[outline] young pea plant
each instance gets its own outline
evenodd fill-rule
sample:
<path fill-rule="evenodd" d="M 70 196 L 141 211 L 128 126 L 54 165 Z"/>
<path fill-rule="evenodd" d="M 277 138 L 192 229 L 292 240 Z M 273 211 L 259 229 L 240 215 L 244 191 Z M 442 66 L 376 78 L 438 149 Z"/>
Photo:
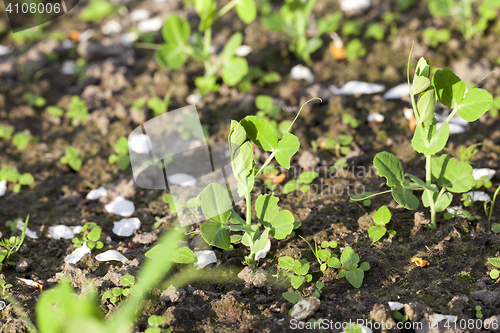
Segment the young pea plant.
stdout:
<path fill-rule="evenodd" d="M 289 48 L 308 65 L 312 65 L 311 55 L 323 45 L 321 35 L 325 33 L 329 34 L 335 31 L 340 25 L 342 18 L 342 13 L 338 12 L 317 20 L 315 32 L 309 26 L 310 18 L 317 0 L 298 1 L 292 0 L 287 0 L 279 11 L 268 10 L 262 20 L 265 26 L 272 31 L 284 31 L 291 42 Z"/>
<path fill-rule="evenodd" d="M 286 131 L 290 125 L 290 120 L 284 120 L 279 123 L 274 119 L 278 118 L 281 113 L 282 107 L 273 103 L 272 97 L 264 95 L 258 95 L 255 100 L 256 106 L 259 110 L 256 114 L 256 116 L 266 119 L 275 129 L 275 134 L 279 140 Z"/>
<path fill-rule="evenodd" d="M 390 222 L 391 214 L 389 210 L 386 206 L 381 206 L 374 215 L 373 218 L 375 225 L 368 228 L 368 233 L 370 240 L 374 243 L 381 239 L 386 233 L 386 232 L 390 235 L 395 235 L 396 231 L 392 230 L 387 231 L 386 224 Z"/>
<path fill-rule="evenodd" d="M 289 132 L 302 110 L 303 105 L 280 141 L 274 134 L 273 126 L 266 120 L 256 116 L 248 116 L 239 122 L 232 120 L 230 132 L 228 138 L 232 170 L 238 184 L 238 194 L 246 199 L 246 220 L 242 219 L 234 210 L 227 210 L 232 205 L 227 190 L 219 184 L 209 184 L 203 191 L 201 206 L 203 213 L 210 218 L 211 222 L 202 224 L 201 229 L 202 238 L 209 244 L 224 249 L 232 248 L 231 242 L 235 243 L 239 241 L 250 248 L 250 253 L 244 261 L 248 264 L 255 264 L 255 254 L 266 247 L 269 235 L 279 240 L 286 238 L 295 229 L 300 227 L 300 223 L 296 222 L 292 213 L 287 210 L 280 210 L 278 204 L 279 198 L 272 194 L 260 194 L 255 201 L 255 209 L 259 223 L 252 223 L 252 193 L 255 182 L 260 176 L 265 168 L 275 159 L 283 167 L 287 169 L 290 167 L 290 160 L 300 147 L 299 139 Z M 254 160 L 252 145 L 247 139 L 251 140 L 257 146 L 270 153 L 263 165 L 259 168 Z M 230 236 L 228 230 L 245 232 L 242 234 Z M 225 225 L 229 221 L 231 225 Z M 265 228 L 261 233 L 261 227 Z"/>
<path fill-rule="evenodd" d="M 285 256 L 278 259 L 281 275 L 290 280 L 291 284 L 294 289 L 298 289 L 304 282 L 310 282 L 312 279 L 312 275 L 308 274 L 310 266 L 306 259 L 295 260 L 289 256 Z"/>
<path fill-rule="evenodd" d="M 318 246 L 316 240 L 314 240 L 315 245 L 314 249 L 312 246 L 306 239 L 301 236 L 300 237 L 306 242 L 312 251 L 318 262 L 320 266 L 320 270 L 323 272 L 326 271 L 327 267 L 334 268 L 341 268 L 341 263 L 338 258 L 329 251 L 328 248 L 336 248 L 338 244 L 336 241 L 324 241 L 320 244 L 323 249 L 318 250 Z"/>
<path fill-rule="evenodd" d="M 134 276 L 130 275 L 124 275 L 121 279 L 121 284 L 125 287 L 130 287 L 128 288 L 124 288 L 124 289 L 116 287 L 103 293 L 102 297 L 103 301 L 105 299 L 109 299 L 111 303 L 115 304 L 116 303 L 121 300 L 121 296 L 128 296 L 131 292 L 131 290 L 135 284 L 135 280 Z"/>
<path fill-rule="evenodd" d="M 81 123 L 80 122 L 88 120 L 89 118 L 88 110 L 85 101 L 84 101 L 77 96 L 72 96 L 71 101 L 68 108 L 67 115 L 71 120 L 72 127 L 73 126 L 77 126 Z"/>
<path fill-rule="evenodd" d="M 75 147 L 69 146 L 67 147 L 66 148 L 65 155 L 61 157 L 59 161 L 63 164 L 66 164 L 70 166 L 73 170 L 77 172 L 81 169 L 83 162 L 84 159 L 78 152 Z"/>
<path fill-rule="evenodd" d="M 305 193 L 309 191 L 309 185 L 312 181 L 318 177 L 318 173 L 314 171 L 305 171 L 300 174 L 297 180 L 292 180 L 286 183 L 283 188 L 283 193 L 286 194 L 294 191 L 299 190 L 303 193 Z"/>
<path fill-rule="evenodd" d="M 5 180 L 8 182 L 15 184 L 12 192 L 19 193 L 22 186 L 25 185 L 25 186 L 34 183 L 34 179 L 32 175 L 28 173 L 19 174 L 17 169 L 6 166 L 0 169 L 0 181 Z"/>
<path fill-rule="evenodd" d="M 342 252 L 340 261 L 344 268 L 339 271 L 338 276 L 340 278 L 347 277 L 348 281 L 356 288 L 360 288 L 362 284 L 364 277 L 364 272 L 370 269 L 370 266 L 368 262 L 363 262 L 358 266 L 360 260 L 359 256 L 351 247 L 347 246 Z"/>
<path fill-rule="evenodd" d="M 161 327 L 164 323 L 164 319 L 159 316 L 153 315 L 148 318 L 148 323 L 150 327 L 146 329 L 145 333 L 171 333 L 171 329 L 161 329 Z"/>
<path fill-rule="evenodd" d="M 181 68 L 189 57 L 202 62 L 205 68 L 205 75 L 194 79 L 199 92 L 203 95 L 210 91 L 218 91 L 220 86 L 217 82 L 219 70 L 222 70 L 222 81 L 229 86 L 234 86 L 239 83 L 248 72 L 248 64 L 245 59 L 236 55 L 236 49 L 242 44 L 243 36 L 238 31 L 231 36 L 220 54 L 216 58 L 212 57 L 213 48 L 212 43 L 212 26 L 214 22 L 235 7 L 238 15 L 243 22 L 247 24 L 253 21 L 256 16 L 256 7 L 253 0 L 232 0 L 219 10 L 217 10 L 217 2 L 213 0 L 194 0 L 194 7 L 201 20 L 198 29 L 198 33 L 192 33 L 188 21 L 177 15 L 173 14 L 166 20 L 162 29 L 162 33 L 165 43 L 156 50 L 156 58 L 160 65 L 173 69 Z"/>
<path fill-rule="evenodd" d="M 101 236 L 101 228 L 97 226 L 96 222 L 88 222 L 84 224 L 84 225 L 80 233 L 83 235 L 79 238 L 75 236 L 72 240 L 73 244 L 78 248 L 82 247 L 85 243 L 90 250 L 97 249 L 103 249 L 103 243 L 99 240 Z"/>
<path fill-rule="evenodd" d="M 112 164 L 116 163 L 122 171 L 126 170 L 129 167 L 130 163 L 128 141 L 126 137 L 120 137 L 115 144 L 114 149 L 116 153 L 117 154 L 111 154 L 108 159 L 108 163 Z"/>
<path fill-rule="evenodd" d="M 152 110 L 155 117 L 168 111 L 168 107 L 170 103 L 170 98 L 174 87 L 170 87 L 165 96 L 163 100 L 158 97 L 152 88 L 151 91 L 152 97 L 148 99 L 148 100 L 147 104 L 148 108 Z"/>
<path fill-rule="evenodd" d="M 29 214 L 25 220 L 24 227 L 22 233 L 20 237 L 13 236 L 8 239 L 4 239 L 0 240 L 0 246 L 5 249 L 0 251 L 0 269 L 2 269 L 3 265 L 15 265 L 15 263 L 10 261 L 13 254 L 17 252 L 23 243 L 29 219 Z"/>
<path fill-rule="evenodd" d="M 470 122 L 477 120 L 487 111 L 492 101 L 492 96 L 486 90 L 474 87 L 465 94 L 465 84 L 448 68 L 436 71 L 431 81 L 430 76 L 430 67 L 428 61 L 423 57 L 418 60 L 412 86 L 409 78 L 410 58 L 407 65 L 408 82 L 414 112 L 417 122 L 412 144 L 414 150 L 425 155 L 426 160 L 425 169 L 426 176 L 425 181 L 413 175 L 404 172 L 403 166 L 399 159 L 391 153 L 385 152 L 378 153 L 374 159 L 374 165 L 381 177 L 385 177 L 390 190 L 382 193 L 391 193 L 396 202 L 407 209 L 414 210 L 418 208 L 420 202 L 410 190 L 418 190 L 423 191 L 422 198 L 423 205 L 430 208 L 431 214 L 431 223 L 427 225 L 432 228 L 436 228 L 436 213 L 444 211 L 451 203 L 453 197 L 451 193 L 463 193 L 469 191 L 476 184 L 472 173 L 472 168 L 469 163 L 450 158 L 445 154 L 439 156 L 435 155 L 444 149 L 449 137 L 449 122 L 457 113 L 464 119 Z M 454 109 L 447 119 L 438 126 L 435 116 L 435 109 L 437 101 Z M 420 94 L 416 103 L 414 97 Z M 411 182 L 406 181 L 405 177 L 409 178 Z"/>

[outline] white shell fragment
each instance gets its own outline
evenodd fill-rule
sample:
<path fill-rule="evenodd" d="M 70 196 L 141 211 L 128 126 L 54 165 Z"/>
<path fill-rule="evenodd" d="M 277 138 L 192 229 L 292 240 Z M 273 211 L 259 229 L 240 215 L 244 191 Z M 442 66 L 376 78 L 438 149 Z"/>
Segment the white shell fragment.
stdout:
<path fill-rule="evenodd" d="M 134 230 L 136 230 L 140 228 L 141 224 L 140 220 L 137 218 L 126 218 L 114 223 L 113 231 L 116 235 L 121 236 L 127 237 L 132 235 Z"/>
<path fill-rule="evenodd" d="M 7 180 L 5 179 L 1 181 L 0 182 L 0 197 L 4 195 L 5 195 L 7 188 Z"/>
<path fill-rule="evenodd" d="M 78 234 L 83 230 L 83 226 L 70 226 L 70 227 L 74 234 Z"/>
<path fill-rule="evenodd" d="M 266 245 L 264 249 L 261 250 L 256 252 L 255 255 L 255 259 L 257 262 L 257 260 L 265 258 L 267 254 L 270 250 L 271 246 L 271 242 L 270 239 L 267 239 Z"/>
<path fill-rule="evenodd" d="M 434 314 L 430 316 L 431 323 L 433 326 L 444 320 L 449 321 L 447 322 L 453 323 L 457 321 L 458 319 L 458 317 L 450 315 L 448 315 Z"/>
<path fill-rule="evenodd" d="M 144 154 L 149 152 L 151 148 L 152 145 L 150 140 L 148 136 L 144 134 L 139 134 L 141 135 L 136 135 L 129 138 L 128 142 L 129 146 L 129 149 L 133 152 L 139 154 Z"/>
<path fill-rule="evenodd" d="M 86 244 L 85 242 L 81 247 L 76 249 L 70 254 L 65 257 L 64 261 L 69 264 L 74 264 L 78 262 L 85 254 L 90 253 L 91 253 L 91 251 Z"/>
<path fill-rule="evenodd" d="M 332 93 L 336 95 L 346 95 L 367 94 L 373 94 L 381 92 L 385 90 L 385 86 L 380 84 L 370 83 L 358 81 L 349 81 L 340 88 L 337 88 L 331 85 L 329 88 Z"/>
<path fill-rule="evenodd" d="M 151 19 L 140 21 L 138 24 L 138 30 L 143 33 L 159 31 L 163 25 L 163 21 L 161 17 L 156 17 Z"/>
<path fill-rule="evenodd" d="M 183 187 L 192 187 L 196 185 L 196 180 L 193 176 L 183 173 L 177 173 L 167 177 L 168 183 L 172 185 L 179 185 Z"/>
<path fill-rule="evenodd" d="M 140 21 L 148 19 L 150 15 L 150 13 L 148 10 L 144 9 L 137 9 L 131 13 L 129 17 L 131 21 Z"/>
<path fill-rule="evenodd" d="M 76 67 L 76 62 L 72 60 L 67 60 L 63 62 L 61 69 L 61 73 L 65 75 L 71 75 L 73 74 Z"/>
<path fill-rule="evenodd" d="M 186 101 L 188 104 L 197 105 L 201 102 L 202 97 L 201 94 L 191 94 L 187 97 Z"/>
<path fill-rule="evenodd" d="M 476 169 L 473 169 L 473 176 L 475 180 L 488 181 L 490 181 L 495 174 L 496 172 L 495 170 L 487 168 L 480 168 Z"/>
<path fill-rule="evenodd" d="M 128 259 L 116 250 L 109 250 L 99 254 L 94 258 L 99 261 L 111 261 L 113 260 L 122 262 L 124 264 L 129 261 L 128 260 Z"/>
<path fill-rule="evenodd" d="M 381 114 L 377 112 L 373 113 L 372 113 L 367 117 L 368 122 L 373 123 L 373 122 L 382 123 L 384 121 L 385 117 Z"/>
<path fill-rule="evenodd" d="M 412 108 L 408 108 L 406 107 L 403 109 L 404 113 L 404 117 L 408 120 L 412 119 L 414 115 L 413 109 Z"/>
<path fill-rule="evenodd" d="M 239 57 L 244 57 L 248 55 L 252 50 L 252 47 L 248 45 L 240 45 L 235 51 L 235 55 Z"/>
<path fill-rule="evenodd" d="M 197 262 L 193 264 L 197 269 L 201 269 L 208 265 L 209 264 L 218 262 L 214 251 L 209 250 L 205 250 L 203 251 L 194 251 L 194 254 L 197 256 L 198 260 Z"/>
<path fill-rule="evenodd" d="M 139 38 L 138 34 L 134 32 L 128 32 L 130 33 L 125 33 L 120 36 L 120 40 L 123 45 L 128 46 L 129 46 Z"/>
<path fill-rule="evenodd" d="M 486 193 L 482 191 L 470 191 L 466 193 L 473 199 L 471 200 L 475 202 L 479 201 L 483 202 L 490 201 L 491 199 L 491 197 Z"/>
<path fill-rule="evenodd" d="M 29 286 L 36 287 L 37 287 L 41 284 L 39 283 L 38 283 L 30 279 L 26 279 L 17 277 L 17 279 L 24 283 L 25 284 Z"/>
<path fill-rule="evenodd" d="M 388 302 L 388 304 L 390 308 L 392 311 L 397 310 L 399 310 L 403 308 L 404 306 L 405 305 L 399 302 Z"/>
<path fill-rule="evenodd" d="M 113 213 L 124 217 L 128 217 L 132 215 L 135 211 L 135 207 L 132 201 L 127 200 L 120 196 L 118 196 L 115 200 L 105 205 L 105 210 L 109 213 Z"/>
<path fill-rule="evenodd" d="M 312 315 L 318 309 L 320 305 L 320 300 L 315 297 L 311 297 L 307 299 L 304 299 L 295 304 L 293 308 L 291 313 L 291 317 L 295 319 L 300 320 L 304 319 Z"/>
<path fill-rule="evenodd" d="M 49 227 L 49 235 L 54 239 L 58 240 L 62 238 L 65 239 L 71 239 L 74 237 L 74 233 L 72 229 L 70 227 L 63 225 L 55 225 L 57 226 L 53 226 Z"/>
<path fill-rule="evenodd" d="M 4 301 L 0 301 L 0 311 L 4 309 L 5 309 L 6 305 L 6 303 Z"/>
<path fill-rule="evenodd" d="M 13 52 L 14 49 L 10 46 L 0 45 L 0 56 L 6 55 Z"/>
<path fill-rule="evenodd" d="M 122 29 L 122 25 L 118 22 L 114 20 L 110 20 L 101 28 L 101 32 L 105 35 L 111 35 L 119 33 L 121 33 L 123 28 Z"/>
<path fill-rule="evenodd" d="M 92 29 L 88 29 L 88 30 L 83 31 L 80 35 L 79 41 L 82 42 L 88 41 L 94 34 L 94 31 Z"/>
<path fill-rule="evenodd" d="M 107 196 L 107 190 L 103 187 L 99 187 L 98 189 L 94 189 L 89 192 L 86 197 L 86 199 L 91 200 L 96 200 L 101 197 L 106 196 Z"/>
<path fill-rule="evenodd" d="M 315 80 L 315 76 L 309 68 L 299 64 L 295 66 L 291 69 L 290 76 L 293 79 L 299 80 L 303 79 L 308 82 L 312 84 Z"/>
<path fill-rule="evenodd" d="M 456 207 L 452 207 L 446 208 L 447 212 L 453 215 L 457 214 L 456 215 L 465 219 L 467 218 L 462 212 L 463 209 L 462 206 L 454 206 Z"/>
<path fill-rule="evenodd" d="M 31 231 L 27 226 L 26 230 L 25 235 L 30 238 L 34 239 L 38 239 L 36 232 Z M 23 220 L 17 220 L 17 229 L 21 231 L 24 229 L 24 222 L 21 221 Z"/>
<path fill-rule="evenodd" d="M 340 6 L 341 6 L 341 10 L 346 11 L 351 11 L 355 10 L 366 9 L 370 7 L 371 5 L 371 0 L 342 0 Z"/>
<path fill-rule="evenodd" d="M 387 100 L 388 99 L 398 99 L 406 96 L 410 96 L 410 91 L 407 83 L 402 83 L 392 88 L 385 93 L 383 97 Z"/>

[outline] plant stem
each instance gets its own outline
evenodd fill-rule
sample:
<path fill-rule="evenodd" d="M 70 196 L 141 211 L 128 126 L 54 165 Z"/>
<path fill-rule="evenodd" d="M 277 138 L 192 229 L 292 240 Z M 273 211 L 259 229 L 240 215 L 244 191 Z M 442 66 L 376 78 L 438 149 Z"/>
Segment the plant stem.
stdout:
<path fill-rule="evenodd" d="M 246 205 L 247 203 L 246 212 L 246 226 L 249 227 L 251 226 L 251 190 L 249 190 L 246 195 Z"/>
<path fill-rule="evenodd" d="M 236 6 L 237 2 L 234 0 L 227 4 L 218 12 L 214 21 L 222 16 L 232 9 L 232 8 Z"/>
<path fill-rule="evenodd" d="M 430 205 L 431 213 L 431 223 L 428 227 L 435 228 L 437 227 L 436 220 L 436 214 L 434 202 L 433 195 L 431 191 L 427 190 L 426 192 L 428 196 L 428 200 Z M 431 186 L 431 155 L 426 155 L 426 182 L 428 186 Z"/>
<path fill-rule="evenodd" d="M 203 47 L 203 52 L 204 54 L 209 56 L 209 49 L 211 45 L 212 35 L 212 29 L 213 28 L 209 27 L 205 30 L 204 36 Z"/>

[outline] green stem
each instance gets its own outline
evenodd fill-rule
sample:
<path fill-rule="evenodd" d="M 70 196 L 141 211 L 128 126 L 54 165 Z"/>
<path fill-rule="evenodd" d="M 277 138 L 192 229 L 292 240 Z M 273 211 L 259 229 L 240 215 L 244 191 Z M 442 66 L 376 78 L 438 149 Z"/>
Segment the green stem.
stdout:
<path fill-rule="evenodd" d="M 430 203 L 431 215 L 431 223 L 429 227 L 434 228 L 438 227 L 437 226 L 436 221 L 436 214 L 433 196 L 432 192 L 428 190 L 429 191 L 426 191 L 428 197 L 429 205 Z M 428 186 L 431 186 L 431 165 L 432 167 L 431 159 L 431 155 L 427 155 L 426 158 L 426 182 Z"/>
<path fill-rule="evenodd" d="M 203 45 L 204 48 L 203 51 L 205 55 L 209 56 L 209 49 L 211 45 L 212 37 L 212 29 L 213 28 L 209 27 L 205 30 L 204 34 L 204 38 Z"/>
<path fill-rule="evenodd" d="M 251 191 L 248 191 L 246 195 L 246 205 L 247 203 L 246 211 L 246 226 L 249 227 L 251 226 Z"/>
<path fill-rule="evenodd" d="M 272 152 L 271 154 L 259 170 L 256 175 L 255 178 L 258 179 L 260 175 L 263 171 L 266 166 L 271 162 L 275 155 L 275 152 Z"/>
<path fill-rule="evenodd" d="M 222 16 L 228 12 L 234 7 L 235 7 L 237 3 L 238 2 L 233 0 L 224 6 L 217 14 L 214 20 L 214 21 Z"/>
<path fill-rule="evenodd" d="M 148 49 L 159 50 L 161 47 L 162 46 L 157 44 L 151 43 L 136 43 L 135 42 L 134 47 L 139 48 Z"/>

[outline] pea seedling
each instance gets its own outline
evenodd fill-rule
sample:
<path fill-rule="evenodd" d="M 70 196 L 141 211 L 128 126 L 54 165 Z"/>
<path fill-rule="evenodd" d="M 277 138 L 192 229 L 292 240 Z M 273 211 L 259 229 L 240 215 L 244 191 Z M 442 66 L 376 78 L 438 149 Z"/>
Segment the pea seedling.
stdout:
<path fill-rule="evenodd" d="M 306 259 L 295 260 L 289 256 L 285 256 L 278 259 L 278 260 L 282 275 L 289 279 L 293 288 L 297 289 L 305 282 L 310 282 L 312 279 L 312 275 L 308 274 L 310 266 Z"/>
<path fill-rule="evenodd" d="M 78 172 L 81 168 L 84 159 L 78 152 L 75 147 L 69 146 L 66 149 L 65 155 L 60 158 L 60 162 L 63 164 L 66 164 L 70 166 L 74 171 Z"/>
<path fill-rule="evenodd" d="M 116 163 L 122 171 L 126 170 L 130 164 L 128 141 L 126 137 L 120 137 L 115 144 L 114 149 L 116 153 L 117 154 L 111 154 L 108 159 L 108 163 L 112 164 Z"/>
<path fill-rule="evenodd" d="M 160 316 L 153 315 L 148 318 L 148 323 L 151 327 L 146 329 L 145 333 L 169 333 L 172 331 L 169 329 L 160 329 L 164 322 L 164 319 Z"/>
<path fill-rule="evenodd" d="M 101 236 L 101 228 L 97 226 L 96 222 L 88 222 L 84 224 L 84 225 L 80 233 L 84 233 L 81 238 L 75 237 L 72 239 L 73 244 L 78 248 L 82 247 L 86 243 L 87 247 L 91 250 L 95 248 L 98 249 L 103 249 L 103 243 L 99 240 Z M 87 231 L 89 232 L 84 232 Z"/>
<path fill-rule="evenodd" d="M 28 224 L 29 218 L 29 214 L 25 220 L 24 227 L 22 233 L 20 237 L 13 236 L 8 239 L 4 239 L 0 240 L 0 246 L 6 249 L 0 251 L 0 269 L 2 269 L 3 265 L 7 264 L 8 265 L 14 265 L 16 264 L 10 261 L 11 256 L 18 251 L 24 241 L 26 229 Z"/>
<path fill-rule="evenodd" d="M 88 110 L 85 101 L 84 101 L 77 96 L 72 96 L 71 101 L 68 108 L 67 115 L 71 120 L 71 124 L 74 126 L 78 126 L 82 120 L 83 121 L 88 120 L 89 118 Z"/>
<path fill-rule="evenodd" d="M 121 279 L 121 284 L 125 287 L 131 287 L 129 288 L 124 288 L 124 289 L 116 287 L 103 293 L 102 297 L 103 301 L 105 299 L 109 299 L 111 303 L 115 304 L 116 303 L 121 300 L 121 296 L 128 296 L 130 293 L 132 288 L 135 284 L 135 280 L 134 276 L 130 275 L 124 275 Z"/>
<path fill-rule="evenodd" d="M 374 243 L 381 239 L 385 234 L 387 232 L 391 235 L 395 235 L 395 231 L 391 230 L 387 231 L 387 229 L 385 225 L 390 222 L 391 214 L 389 210 L 386 206 L 381 206 L 373 216 L 373 220 L 376 225 L 368 227 L 368 233 L 370 240 Z"/>
<path fill-rule="evenodd" d="M 305 171 L 307 172 L 302 172 L 299 176 L 297 180 L 292 180 L 286 183 L 283 188 L 283 193 L 286 194 L 294 191 L 299 190 L 303 193 L 306 193 L 309 189 L 309 185 L 312 181 L 318 177 L 318 173 L 314 171 Z"/>
<path fill-rule="evenodd" d="M 279 198 L 272 194 L 260 194 L 255 203 L 255 210 L 260 223 L 252 223 L 252 193 L 255 182 L 270 163 L 275 159 L 283 167 L 287 169 L 290 167 L 290 160 L 300 147 L 299 139 L 289 132 L 300 113 L 303 105 L 281 140 L 274 136 L 272 125 L 264 119 L 256 116 L 248 116 L 239 122 L 232 120 L 228 141 L 230 150 L 233 173 L 238 183 L 238 194 L 245 197 L 247 206 L 245 221 L 233 210 L 227 210 L 231 203 L 227 190 L 218 184 L 209 184 L 203 191 L 201 206 L 203 213 L 207 216 L 211 216 L 211 222 L 205 223 L 201 226 L 201 233 L 203 238 L 208 244 L 224 249 L 232 248 L 231 242 L 239 241 L 250 248 L 250 253 L 246 258 L 246 264 L 254 264 L 255 253 L 265 248 L 270 233 L 275 239 L 284 239 L 301 225 L 295 222 L 293 214 L 287 210 L 280 210 L 278 204 Z M 264 164 L 259 169 L 254 160 L 252 147 L 247 138 L 270 154 Z M 244 235 L 234 235 L 230 237 L 228 230 L 237 231 L 244 231 Z M 265 228 L 261 234 L 261 226 Z M 228 221 L 232 224 L 225 226 Z"/>
<path fill-rule="evenodd" d="M 222 69 L 222 80 L 229 86 L 233 86 L 240 82 L 248 72 L 248 63 L 244 58 L 236 56 L 236 50 L 242 43 L 243 37 L 241 33 L 237 32 L 230 37 L 223 50 L 215 59 L 211 56 L 212 50 L 212 26 L 215 20 L 221 17 L 235 7 L 238 15 L 243 22 L 248 24 L 256 18 L 256 7 L 253 0 L 232 0 L 217 12 L 217 2 L 213 0 L 196 0 L 193 5 L 201 20 L 198 27 L 199 33 L 191 34 L 191 29 L 187 20 L 173 13 L 165 22 L 162 31 L 165 44 L 161 45 L 156 52 L 156 58 L 160 65 L 173 69 L 177 69 L 183 66 L 189 56 L 203 63 L 205 68 L 205 75 L 195 79 L 195 83 L 202 96 L 210 91 L 218 91 L 217 76 L 218 71 Z M 191 37 L 193 44 L 189 42 Z"/>
<path fill-rule="evenodd" d="M 475 315 L 477 319 L 482 319 L 483 317 L 482 311 L 482 307 L 478 305 L 478 306 L 475 307 L 476 314 Z"/>
<path fill-rule="evenodd" d="M 484 89 L 474 88 L 465 93 L 465 84 L 449 69 L 437 70 L 430 81 L 430 67 L 428 61 L 423 57 L 418 60 L 412 86 L 409 77 L 410 57 L 408 61 L 407 72 L 412 104 L 417 123 L 412 142 L 414 150 L 425 155 L 426 159 L 426 177 L 424 181 L 413 175 L 405 173 L 402 164 L 396 156 L 387 152 L 379 152 L 374 159 L 374 165 L 380 176 L 387 178 L 387 185 L 392 189 L 381 193 L 391 193 L 396 202 L 407 209 L 414 210 L 419 207 L 419 200 L 410 190 L 423 190 L 422 201 L 425 207 L 429 207 L 431 211 L 431 223 L 427 225 L 432 228 L 436 228 L 436 213 L 444 211 L 451 203 L 453 197 L 451 193 L 463 193 L 468 191 L 476 184 L 472 174 L 472 168 L 467 162 L 459 161 L 446 155 L 436 156 L 445 146 L 449 137 L 449 122 L 457 113 L 464 119 L 470 122 L 477 120 L 487 111 L 492 101 L 492 96 Z M 437 101 L 454 109 L 450 115 L 439 127 L 434 116 Z M 415 94 L 420 94 L 417 102 L 415 104 Z M 409 178 L 412 182 L 408 182 L 405 177 Z M 434 180 L 441 188 L 434 184 Z"/>
<path fill-rule="evenodd" d="M 341 263 L 337 257 L 330 252 L 327 248 L 336 248 L 338 244 L 334 241 L 329 242 L 324 240 L 321 244 L 322 249 L 318 250 L 318 246 L 316 240 L 314 240 L 315 245 L 314 249 L 312 246 L 306 239 L 301 236 L 300 237 L 306 242 L 312 251 L 318 262 L 320 266 L 320 270 L 324 272 L 327 268 L 327 266 L 333 268 L 341 268 Z"/>
<path fill-rule="evenodd" d="M 174 87 L 170 87 L 166 94 L 164 100 L 160 99 L 152 89 L 151 90 L 152 97 L 148 100 L 147 104 L 148 108 L 152 110 L 154 116 L 157 116 L 166 112 L 167 112 L 169 104 L 170 104 L 170 98 Z"/>
<path fill-rule="evenodd" d="M 339 271 L 338 276 L 340 278 L 347 277 L 348 281 L 356 288 L 360 288 L 362 284 L 364 277 L 364 271 L 370 270 L 370 266 L 368 262 L 364 262 L 357 266 L 360 260 L 359 256 L 351 247 L 347 246 L 342 252 L 340 260 L 344 268 Z"/>

